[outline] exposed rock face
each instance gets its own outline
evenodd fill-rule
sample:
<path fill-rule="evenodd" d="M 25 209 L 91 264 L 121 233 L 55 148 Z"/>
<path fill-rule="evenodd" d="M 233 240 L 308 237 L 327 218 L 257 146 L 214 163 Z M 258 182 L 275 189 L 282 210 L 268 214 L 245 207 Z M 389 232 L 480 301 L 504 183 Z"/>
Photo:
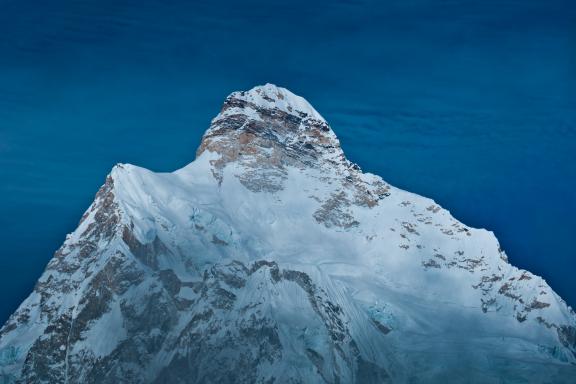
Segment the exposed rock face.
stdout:
<path fill-rule="evenodd" d="M 287 167 L 305 168 L 310 167 L 332 167 L 339 164 L 346 166 L 352 166 L 344 157 L 338 140 L 324 119 L 302 99 L 298 99 L 280 88 L 269 86 L 264 86 L 249 92 L 235 92 L 227 98 L 220 113 L 204 136 L 200 147 L 197 152 L 197 157 L 206 151 L 219 154 L 219 158 L 212 161 L 214 175 L 222 182 L 222 169 L 231 162 L 242 165 L 244 169 L 237 176 L 245 187 L 254 192 L 266 191 L 273 192 L 282 189 L 282 182 L 286 177 Z M 296 99 L 299 103 L 291 105 Z"/>
<path fill-rule="evenodd" d="M 0 383 L 462 383 L 538 382 L 571 383 L 576 375 L 576 316 L 541 278 L 511 266 L 492 233 L 464 226 L 431 200 L 392 187 L 377 176 L 367 174 L 346 159 L 330 126 L 305 100 L 271 84 L 230 95 L 203 138 L 195 162 L 171 174 L 158 174 L 130 165 L 116 165 L 78 226 L 55 254 L 32 293 L 0 330 Z"/>

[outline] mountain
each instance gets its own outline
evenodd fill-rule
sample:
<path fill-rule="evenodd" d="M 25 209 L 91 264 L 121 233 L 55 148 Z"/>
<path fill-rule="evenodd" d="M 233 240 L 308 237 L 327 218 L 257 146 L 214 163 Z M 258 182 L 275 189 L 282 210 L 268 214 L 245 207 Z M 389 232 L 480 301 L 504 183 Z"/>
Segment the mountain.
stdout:
<path fill-rule="evenodd" d="M 268 84 L 230 95 L 204 135 L 194 162 L 172 173 L 157 173 L 125 163 L 114 167 L 78 226 L 52 258 L 32 292 L 0 330 L 0 383 L 522 383 L 573 383 L 576 377 L 576 315 L 543 279 L 511 265 L 492 232 L 463 225 L 432 200 L 396 188 L 347 160 L 331 127 L 308 102 L 285 89 Z"/>

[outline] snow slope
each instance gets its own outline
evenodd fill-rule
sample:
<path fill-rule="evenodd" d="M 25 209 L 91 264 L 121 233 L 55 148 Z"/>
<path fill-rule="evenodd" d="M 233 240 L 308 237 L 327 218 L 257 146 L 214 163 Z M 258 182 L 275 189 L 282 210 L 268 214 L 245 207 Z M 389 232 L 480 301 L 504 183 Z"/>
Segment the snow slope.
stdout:
<path fill-rule="evenodd" d="M 128 164 L 116 165 L 77 228 L 56 253 L 33 291 L 0 331 L 0 382 L 53 383 L 386 383 L 573 383 L 576 376 L 576 315 L 542 278 L 510 265 L 492 232 L 463 225 L 432 200 L 395 188 L 375 175 L 365 173 L 345 158 L 335 133 L 309 103 L 285 89 L 269 84 L 230 95 L 204 136 L 195 161 L 172 173 L 156 173 Z"/>

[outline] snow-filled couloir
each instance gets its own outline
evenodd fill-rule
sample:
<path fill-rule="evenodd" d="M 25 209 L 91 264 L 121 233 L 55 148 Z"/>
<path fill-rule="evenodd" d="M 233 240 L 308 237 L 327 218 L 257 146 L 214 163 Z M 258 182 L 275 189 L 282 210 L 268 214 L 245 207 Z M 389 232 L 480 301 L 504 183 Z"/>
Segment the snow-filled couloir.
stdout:
<path fill-rule="evenodd" d="M 576 315 L 542 278 L 510 265 L 492 232 L 463 225 L 432 200 L 396 188 L 347 160 L 331 127 L 308 102 L 285 89 L 270 84 L 231 94 L 204 136 L 194 162 L 172 173 L 156 173 L 129 164 L 115 166 L 76 229 L 56 252 L 33 291 L 0 331 L 0 382 L 45 383 L 552 383 L 572 383 L 576 375 Z"/>

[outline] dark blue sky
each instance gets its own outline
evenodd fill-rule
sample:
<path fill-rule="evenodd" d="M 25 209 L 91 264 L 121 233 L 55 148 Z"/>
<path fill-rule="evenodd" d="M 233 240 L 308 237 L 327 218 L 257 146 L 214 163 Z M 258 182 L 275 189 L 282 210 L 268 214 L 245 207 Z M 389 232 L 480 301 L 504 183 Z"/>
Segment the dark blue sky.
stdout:
<path fill-rule="evenodd" d="M 191 161 L 201 136 L 228 93 L 271 81 L 306 97 L 329 120 L 349 158 L 397 186 L 432 197 L 467 224 L 495 231 L 513 263 L 543 276 L 572 306 L 576 306 L 576 193 L 576 5 L 570 0 L 461 1 L 447 0 L 239 2 L 155 0 L 0 0 L 0 271 L 0 322 L 4 321 L 31 289 L 54 251 L 74 228 L 113 164 L 127 161 L 157 171 L 171 171 Z"/>

